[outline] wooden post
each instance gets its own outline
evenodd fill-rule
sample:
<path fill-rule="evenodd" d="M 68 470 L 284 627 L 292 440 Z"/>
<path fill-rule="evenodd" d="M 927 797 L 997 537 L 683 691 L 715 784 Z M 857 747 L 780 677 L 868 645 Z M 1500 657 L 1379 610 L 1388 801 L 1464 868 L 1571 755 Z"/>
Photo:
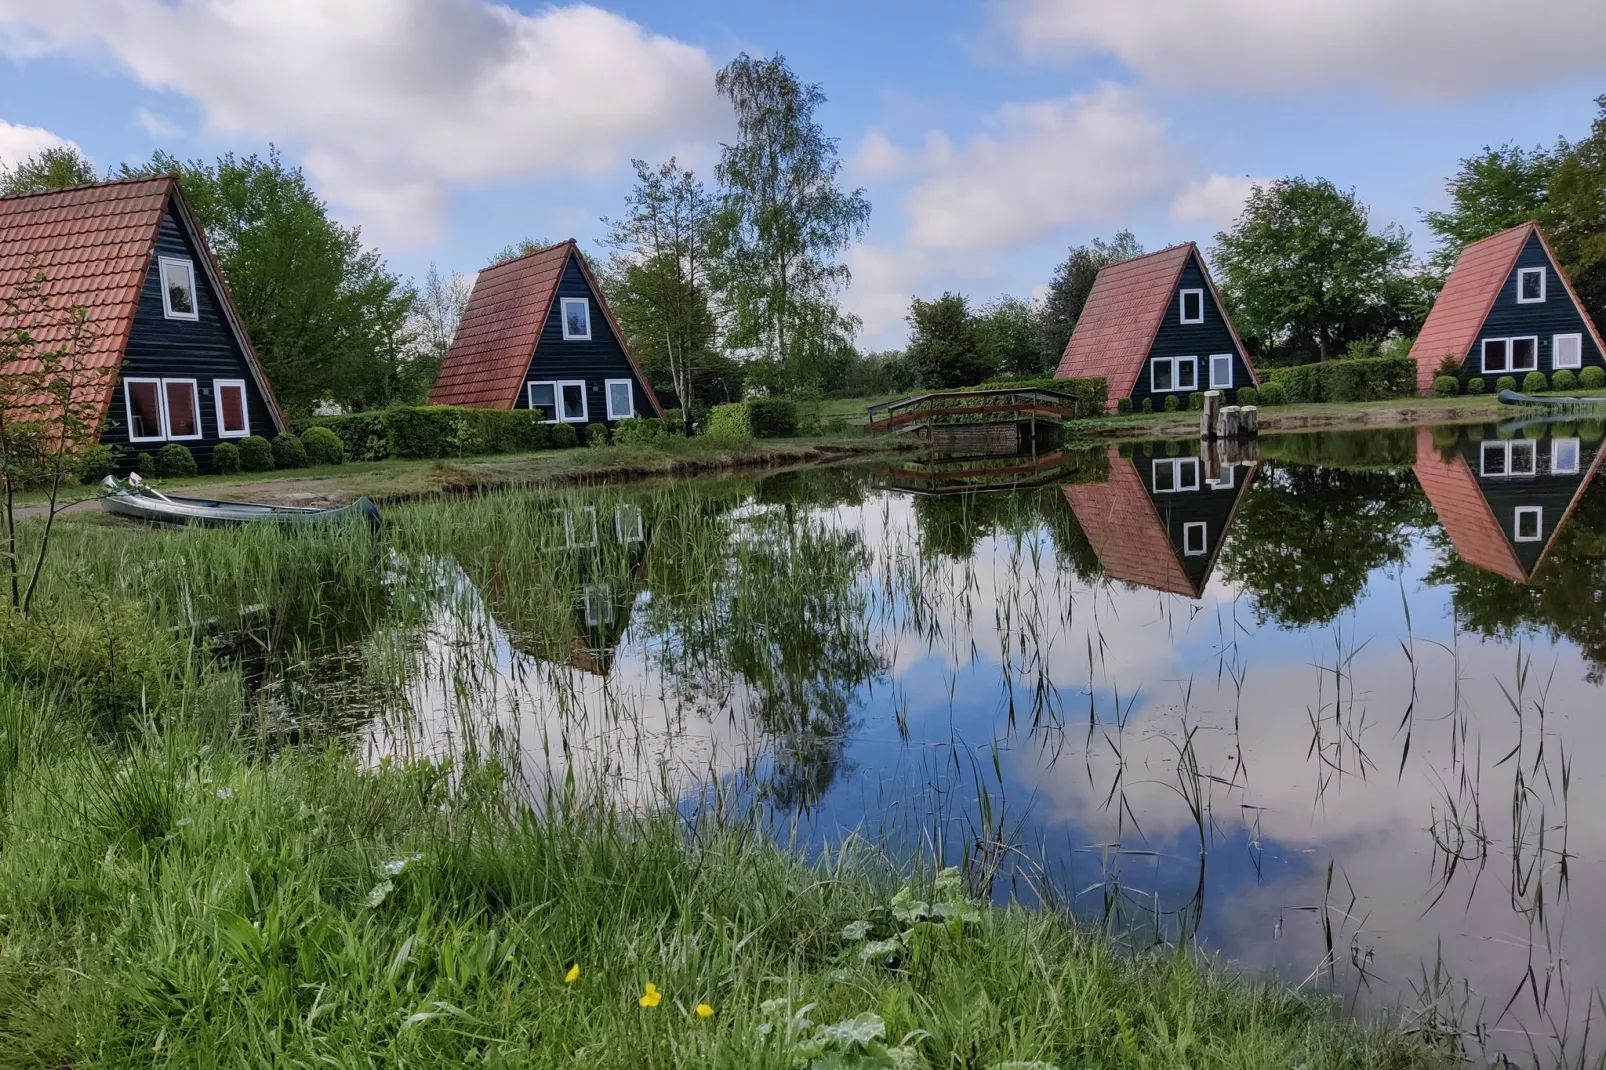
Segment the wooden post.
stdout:
<path fill-rule="evenodd" d="M 1258 406 L 1246 406 L 1241 408 L 1240 415 L 1240 430 L 1242 435 L 1247 438 L 1255 438 L 1258 434 Z"/>
<path fill-rule="evenodd" d="M 1219 411 L 1222 405 L 1222 393 L 1218 390 L 1211 390 L 1204 394 L 1200 428 L 1201 439 L 1211 440 L 1217 437 L 1217 420 Z"/>
<path fill-rule="evenodd" d="M 1240 408 L 1235 405 L 1222 406 L 1219 411 L 1216 429 L 1218 438 L 1233 439 L 1238 436 L 1240 421 Z"/>

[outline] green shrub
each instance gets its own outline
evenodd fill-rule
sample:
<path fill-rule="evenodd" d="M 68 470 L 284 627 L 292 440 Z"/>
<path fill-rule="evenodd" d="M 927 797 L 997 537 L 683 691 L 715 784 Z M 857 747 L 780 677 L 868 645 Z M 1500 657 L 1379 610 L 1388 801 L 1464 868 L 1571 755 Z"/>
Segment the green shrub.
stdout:
<path fill-rule="evenodd" d="M 307 429 L 300 437 L 308 463 L 314 466 L 328 466 L 343 464 L 344 456 L 343 443 L 335 433 L 325 427 L 314 426 Z"/>
<path fill-rule="evenodd" d="M 1259 404 L 1263 406 L 1278 406 L 1286 404 L 1288 399 L 1287 389 L 1282 383 L 1272 380 L 1267 382 L 1259 389 Z"/>
<path fill-rule="evenodd" d="M 272 444 L 264 437 L 252 435 L 241 439 L 238 444 L 240 459 L 240 466 L 243 471 L 254 472 L 268 471 L 274 469 L 274 453 Z"/>
<path fill-rule="evenodd" d="M 73 472 L 78 481 L 85 485 L 97 484 L 113 471 L 115 458 L 110 447 L 96 443 L 81 450 L 74 462 Z"/>
<path fill-rule="evenodd" d="M 384 414 L 384 423 L 388 433 L 390 455 L 398 458 L 425 459 L 460 456 L 469 437 L 468 420 L 463 409 L 441 406 L 393 409 Z"/>
<path fill-rule="evenodd" d="M 1596 390 L 1606 386 L 1606 369 L 1599 366 L 1592 365 L 1582 369 L 1578 376 L 1579 385 L 1585 389 Z"/>
<path fill-rule="evenodd" d="M 1502 376 L 1497 380 L 1496 387 L 1496 392 L 1513 391 L 1517 388 L 1517 382 L 1514 377 L 1508 375 Z"/>
<path fill-rule="evenodd" d="M 753 434 L 750 419 L 750 408 L 744 403 L 739 402 L 714 406 L 708 412 L 703 433 L 710 438 L 737 440 L 751 438 Z"/>
<path fill-rule="evenodd" d="M 664 435 L 664 426 L 661 420 L 649 418 L 631 418 L 618 421 L 613 430 L 613 440 L 616 445 L 649 445 Z"/>
<path fill-rule="evenodd" d="M 154 459 L 154 474 L 166 478 L 181 478 L 195 476 L 198 472 L 198 466 L 194 456 L 190 449 L 182 443 L 169 443 L 160 448 Z"/>
<path fill-rule="evenodd" d="M 754 437 L 768 439 L 794 437 L 798 432 L 798 415 L 796 403 L 789 399 L 764 398 L 746 402 L 749 410 L 749 426 Z"/>
<path fill-rule="evenodd" d="M 1447 354 L 1441 358 L 1433 378 L 1448 377 L 1459 380 L 1462 366 L 1460 361 L 1452 354 Z"/>
<path fill-rule="evenodd" d="M 154 474 L 155 462 L 153 455 L 147 452 L 140 452 L 136 456 L 133 469 L 139 472 L 143 475 L 149 476 Z"/>
<path fill-rule="evenodd" d="M 818 436 L 822 430 L 822 422 L 818 411 L 811 410 L 800 415 L 797 427 L 797 433 L 802 436 Z"/>
<path fill-rule="evenodd" d="M 1590 443 L 1600 442 L 1606 435 L 1606 421 L 1596 420 L 1586 420 L 1579 423 L 1579 434 L 1581 438 Z"/>
<path fill-rule="evenodd" d="M 1474 377 L 1467 382 L 1467 393 L 1476 395 L 1484 393 L 1486 386 L 1485 380 L 1480 377 Z"/>
<path fill-rule="evenodd" d="M 663 409 L 663 423 L 668 434 L 684 434 L 684 410 L 680 408 Z"/>
<path fill-rule="evenodd" d="M 1107 383 L 1103 377 L 1091 377 L 1059 379 L 1049 375 L 1028 377 L 1001 377 L 989 379 L 979 385 L 984 389 L 1021 388 L 1048 389 L 1071 395 L 1077 400 L 1077 417 L 1094 417 L 1104 414 L 1108 396 Z"/>
<path fill-rule="evenodd" d="M 299 437 L 292 433 L 286 432 L 277 436 L 271 443 L 275 467 L 286 469 L 307 467 L 307 454 Z"/>
<path fill-rule="evenodd" d="M 240 449 L 233 442 L 222 442 L 212 450 L 212 467 L 215 472 L 222 474 L 232 474 L 238 472 L 241 467 Z"/>
<path fill-rule="evenodd" d="M 1203 409 L 1204 397 L 1204 393 L 1200 391 L 1194 391 L 1189 394 L 1188 406 L 1189 410 L 1198 411 Z"/>
<path fill-rule="evenodd" d="M 578 436 L 573 423 L 559 423 L 551 427 L 549 441 L 553 448 L 562 449 L 575 448 L 578 444 Z"/>
<path fill-rule="evenodd" d="M 440 414 L 436 419 L 449 419 L 446 414 L 454 412 L 459 415 L 450 419 L 460 420 L 458 455 L 488 455 L 541 449 L 546 440 L 546 426 L 541 421 L 539 412 L 526 409 L 483 409 L 473 408 L 453 409 L 437 406 L 428 410 Z"/>
<path fill-rule="evenodd" d="M 1118 456 L 1125 459 L 1132 459 L 1136 452 L 1133 442 L 1123 440 L 1117 443 L 1117 448 Z"/>
<path fill-rule="evenodd" d="M 389 432 L 385 422 L 386 412 L 365 412 L 317 419 L 313 425 L 326 427 L 342 441 L 344 456 L 357 461 L 376 461 L 391 457 Z"/>
<path fill-rule="evenodd" d="M 1173 394 L 1168 394 L 1163 401 L 1163 407 L 1166 412 L 1177 412 L 1181 406 L 1177 395 Z"/>
<path fill-rule="evenodd" d="M 605 423 L 595 422 L 586 425 L 585 438 L 587 446 L 591 448 L 604 448 L 610 444 L 609 430 Z"/>
<path fill-rule="evenodd" d="M 1132 399 L 1129 397 L 1122 397 L 1117 400 L 1117 413 L 1125 415 L 1132 413 Z"/>
<path fill-rule="evenodd" d="M 1569 391 L 1575 389 L 1578 381 L 1575 373 L 1567 369 L 1562 369 L 1554 372 L 1551 378 L 1552 389 L 1559 391 Z"/>
<path fill-rule="evenodd" d="M 1236 396 L 1238 405 L 1243 406 L 1252 406 L 1257 405 L 1259 397 L 1259 390 L 1254 387 L 1243 387 L 1238 390 Z"/>
<path fill-rule="evenodd" d="M 1329 402 L 1341 403 L 1413 396 L 1416 391 L 1416 364 L 1408 357 L 1377 357 L 1361 359 L 1344 359 L 1271 370 L 1265 373 L 1267 382 L 1281 382 L 1287 391 L 1289 401 L 1296 403 Z"/>
<path fill-rule="evenodd" d="M 1459 393 L 1460 385 L 1457 379 L 1451 376 L 1439 375 L 1433 381 L 1433 390 L 1436 395 L 1442 397 L 1454 396 Z"/>
<path fill-rule="evenodd" d="M 1154 411 L 1153 397 L 1145 397 L 1142 402 L 1141 411 L 1146 414 L 1151 413 Z"/>
<path fill-rule="evenodd" d="M 1523 380 L 1522 392 L 1531 394 L 1544 392 L 1549 389 L 1548 379 L 1542 372 L 1535 371 L 1527 373 Z"/>

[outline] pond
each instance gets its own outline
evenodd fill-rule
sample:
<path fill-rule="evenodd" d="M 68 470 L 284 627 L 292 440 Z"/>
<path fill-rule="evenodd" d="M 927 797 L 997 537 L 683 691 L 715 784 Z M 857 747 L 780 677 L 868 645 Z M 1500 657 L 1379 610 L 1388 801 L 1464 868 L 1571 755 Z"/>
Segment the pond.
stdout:
<path fill-rule="evenodd" d="M 899 856 L 922 850 L 965 868 L 978 892 L 1065 907 L 1138 943 L 1191 941 L 1239 966 L 1361 1005 L 1405 1006 L 1429 1022 L 1475 1028 L 1487 1049 L 1574 1057 L 1601 1044 L 1584 1026 L 1606 1006 L 1606 914 L 1587 905 L 1606 892 L 1606 782 L 1594 762 L 1606 749 L 1606 492 L 1599 425 L 1552 423 L 1275 436 L 1226 461 L 1183 441 L 1096 446 L 1008 465 L 922 460 L 635 489 L 493 496 L 393 509 L 383 559 L 349 594 L 323 592 L 313 609 L 275 610 L 235 638 L 263 714 L 298 736 L 340 733 L 373 762 L 425 757 L 502 761 L 540 806 L 567 792 L 601 792 L 619 804 L 758 813 L 782 836 L 816 848 L 859 836 Z"/>

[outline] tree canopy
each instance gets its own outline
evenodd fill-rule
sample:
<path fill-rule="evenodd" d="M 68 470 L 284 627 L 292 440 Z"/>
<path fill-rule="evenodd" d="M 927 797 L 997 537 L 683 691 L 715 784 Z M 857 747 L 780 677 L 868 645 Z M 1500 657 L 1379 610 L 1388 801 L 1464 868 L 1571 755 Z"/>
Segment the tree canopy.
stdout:
<path fill-rule="evenodd" d="M 1056 367 L 1083 310 L 1098 273 L 1105 266 L 1141 255 L 1145 251 L 1130 230 L 1121 230 L 1109 240 L 1095 239 L 1091 244 L 1071 247 L 1065 260 L 1058 265 L 1038 314 L 1039 346 L 1047 371 Z"/>
<path fill-rule="evenodd" d="M 912 329 L 908 355 L 915 368 L 919 384 L 927 388 L 942 389 L 971 386 L 983 381 L 993 371 L 988 362 L 982 330 L 963 295 L 945 292 L 940 298 L 928 301 L 914 298 L 908 318 Z"/>
<path fill-rule="evenodd" d="M 1445 183 L 1452 202 L 1449 210 L 1424 212 L 1424 221 L 1439 241 L 1434 260 L 1441 269 L 1448 269 L 1465 246 L 1497 232 L 1543 216 L 1557 161 L 1556 155 L 1539 147 L 1529 151 L 1509 144 L 1497 149 L 1486 146 L 1482 153 L 1462 160 L 1457 174 Z"/>
<path fill-rule="evenodd" d="M 0 196 L 7 197 L 95 183 L 99 177 L 92 164 L 72 145 L 49 147 L 13 166 L 0 159 Z"/>

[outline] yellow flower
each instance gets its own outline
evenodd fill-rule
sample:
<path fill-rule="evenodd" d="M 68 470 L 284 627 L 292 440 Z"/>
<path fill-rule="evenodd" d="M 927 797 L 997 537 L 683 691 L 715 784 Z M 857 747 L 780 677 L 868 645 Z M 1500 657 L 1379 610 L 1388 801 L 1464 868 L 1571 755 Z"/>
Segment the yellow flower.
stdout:
<path fill-rule="evenodd" d="M 695 1013 L 702 1018 L 708 1018 L 713 1016 L 715 1010 L 707 1002 L 696 1004 Z"/>
<path fill-rule="evenodd" d="M 515 957 L 513 953 L 509 952 L 506 957 L 506 962 L 511 964 L 515 961 Z"/>
<path fill-rule="evenodd" d="M 638 1001 L 640 1006 L 646 1008 L 654 1008 L 658 1006 L 661 1001 L 662 996 L 655 984 L 649 982 L 646 984 L 644 993 Z"/>
<path fill-rule="evenodd" d="M 580 966 L 577 961 L 570 964 L 570 965 L 564 976 L 565 983 L 573 983 L 580 977 Z"/>

